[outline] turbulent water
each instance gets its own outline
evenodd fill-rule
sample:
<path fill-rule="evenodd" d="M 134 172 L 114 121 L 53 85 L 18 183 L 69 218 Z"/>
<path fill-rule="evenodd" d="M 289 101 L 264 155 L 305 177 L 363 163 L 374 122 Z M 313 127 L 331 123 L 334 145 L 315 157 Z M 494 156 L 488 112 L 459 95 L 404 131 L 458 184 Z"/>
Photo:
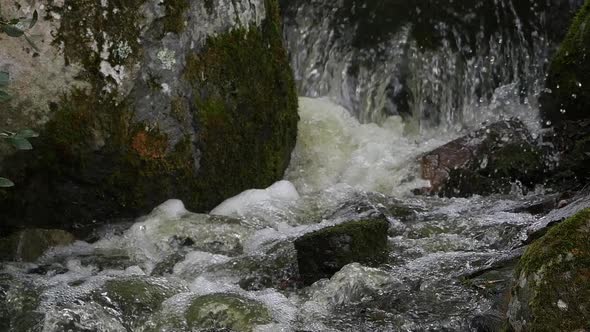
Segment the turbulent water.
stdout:
<path fill-rule="evenodd" d="M 178 199 L 167 201 L 133 223 L 100 228 L 86 240 L 51 250 L 35 263 L 2 263 L 0 274 L 0 331 L 228 331 L 490 331 L 501 324 L 503 290 L 510 281 L 512 260 L 519 255 L 523 230 L 538 218 L 528 213 L 517 213 L 519 207 L 543 198 L 542 190 L 525 197 L 517 195 L 445 199 L 413 196 L 410 190 L 428 185 L 418 178 L 417 156 L 453 139 L 483 122 L 518 115 L 535 134 L 538 129 L 536 98 L 541 86 L 548 55 L 553 45 L 546 31 L 551 10 L 534 8 L 531 22 L 526 20 L 511 0 L 488 1 L 495 11 L 489 16 L 500 28 L 490 32 L 478 24 L 469 36 L 462 27 L 443 21 L 435 25 L 444 38 L 435 49 L 421 45 L 416 35 L 423 7 L 417 6 L 413 24 L 409 21 L 371 45 L 357 45 L 362 25 L 333 21 L 338 8 L 357 1 L 293 2 L 284 25 L 301 94 L 318 98 L 300 98 L 300 120 L 297 145 L 284 179 L 267 188 L 252 189 L 227 200 L 207 214 L 191 214 Z M 329 279 L 323 279 L 306 288 L 298 278 L 296 252 L 292 241 L 305 233 L 346 221 L 385 215 L 389 221 L 387 262 L 376 269 L 350 263 Z M 351 6 L 350 11 L 372 18 L 380 8 Z M 482 13 L 477 10 L 463 13 L 468 27 Z M 451 2 L 439 16 L 459 17 Z"/>
<path fill-rule="evenodd" d="M 107 227 L 94 234 L 92 243 L 82 241 L 47 252 L 37 263 L 4 263 L 0 277 L 1 315 L 7 319 L 4 326 L 15 331 L 176 331 L 204 328 L 210 330 L 303 331 L 469 331 L 498 320 L 501 286 L 508 282 L 510 270 L 476 273 L 515 255 L 512 249 L 520 244 L 519 233 L 536 219 L 529 214 L 510 211 L 535 197 L 502 197 L 459 199 L 420 198 L 409 195 L 410 189 L 424 185 L 416 176 L 415 158 L 422 152 L 442 144 L 453 137 L 422 138 L 405 134 L 404 125 L 398 117 L 392 117 L 380 124 L 361 124 L 344 109 L 325 99 L 301 99 L 299 137 L 291 165 L 284 179 L 268 188 L 247 191 L 221 204 L 208 215 L 189 213 L 178 199 L 166 202 L 132 224 Z M 303 287 L 297 277 L 296 253 L 291 241 L 305 233 L 345 221 L 383 214 L 390 220 L 389 241 L 390 254 L 387 263 L 376 269 L 352 263 L 329 279 L 321 280 L 309 287 Z M 203 312 L 195 314 L 194 301 L 204 301 Z M 479 277 L 466 281 L 471 274 Z"/>

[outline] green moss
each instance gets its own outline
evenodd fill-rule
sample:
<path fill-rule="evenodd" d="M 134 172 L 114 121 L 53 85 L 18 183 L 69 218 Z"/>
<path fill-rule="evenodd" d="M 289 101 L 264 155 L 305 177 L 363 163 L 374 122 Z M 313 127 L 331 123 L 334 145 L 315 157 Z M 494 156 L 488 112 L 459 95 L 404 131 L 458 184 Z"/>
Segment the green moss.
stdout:
<path fill-rule="evenodd" d="M 521 296 L 520 300 L 528 301 L 525 305 L 530 311 L 526 326 L 527 331 L 570 331 L 587 329 L 590 321 L 590 209 L 586 209 L 550 229 L 545 236 L 531 244 L 523 256 L 516 269 L 517 278 L 526 279 L 525 287 L 517 286 L 513 296 Z M 558 308 L 558 300 L 568 305 L 566 310 Z M 523 299 L 522 294 L 528 295 Z"/>
<path fill-rule="evenodd" d="M 143 317 L 148 317 L 155 313 L 160 307 L 163 301 L 180 292 L 182 290 L 175 286 L 164 284 L 163 280 L 143 278 L 127 278 L 107 281 L 101 289 L 93 293 L 93 299 L 102 305 L 107 307 L 111 307 L 125 315 L 124 322 L 139 322 L 138 318 Z M 134 326 L 128 326 L 129 329 Z"/>
<path fill-rule="evenodd" d="M 590 1 L 586 1 L 573 20 L 567 35 L 551 62 L 545 86 L 551 91 L 545 91 L 540 98 L 542 116 L 545 121 L 549 121 L 556 126 L 567 120 L 573 121 L 590 118 L 590 66 L 587 55 L 590 51 Z"/>
<path fill-rule="evenodd" d="M 166 14 L 163 20 L 164 26 L 165 31 L 174 33 L 179 34 L 184 30 L 185 26 L 185 14 L 190 7 L 190 4 L 188 0 L 165 0 L 164 3 Z"/>
<path fill-rule="evenodd" d="M 305 235 L 295 241 L 299 271 L 305 284 L 310 284 L 322 278 L 329 278 L 347 264 L 354 262 L 372 265 L 381 264 L 387 258 L 387 234 L 390 223 L 384 219 L 377 220 L 369 220 L 353 221 L 322 229 Z"/>
<path fill-rule="evenodd" d="M 189 328 L 206 329 L 230 329 L 234 331 L 242 331 L 247 332 L 252 331 L 255 325 L 267 324 L 273 321 L 268 311 L 261 303 L 234 295 L 226 294 L 212 294 L 199 297 L 194 300 L 187 310 L 186 317 Z"/>
<path fill-rule="evenodd" d="M 245 189 L 266 187 L 281 178 L 290 160 L 290 154 L 295 144 L 298 117 L 297 112 L 297 98 L 292 74 L 282 42 L 277 3 L 273 0 L 266 1 L 267 17 L 260 28 L 241 28 L 209 39 L 202 54 L 189 54 L 185 77 L 192 83 L 196 97 L 197 117 L 201 125 L 199 148 L 202 152 L 198 182 L 198 192 L 207 193 L 196 198 L 198 209 L 207 209 Z"/>

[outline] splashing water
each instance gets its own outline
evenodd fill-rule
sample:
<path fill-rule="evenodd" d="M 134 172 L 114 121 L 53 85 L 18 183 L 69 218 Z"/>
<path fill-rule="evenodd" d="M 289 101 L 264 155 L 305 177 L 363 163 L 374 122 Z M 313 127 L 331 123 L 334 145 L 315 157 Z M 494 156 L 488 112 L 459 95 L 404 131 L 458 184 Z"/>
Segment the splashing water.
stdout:
<path fill-rule="evenodd" d="M 509 279 L 509 269 L 486 274 L 487 267 L 512 255 L 521 230 L 536 220 L 531 214 L 510 212 L 516 207 L 533 197 L 500 197 L 460 199 L 418 198 L 408 194 L 411 189 L 425 184 L 415 178 L 417 156 L 453 138 L 439 134 L 436 139 L 412 135 L 398 117 L 389 117 L 380 124 L 362 124 L 345 109 L 326 99 L 301 98 L 299 137 L 290 166 L 283 180 L 266 189 L 249 190 L 225 201 L 208 214 L 189 213 L 179 199 L 167 201 L 123 231 L 106 230 L 95 243 L 79 241 L 70 246 L 53 249 L 35 263 L 4 263 L 0 276 L 0 327 L 13 331 L 188 331 L 194 329 L 253 331 L 421 331 L 441 330 L 468 331 L 481 319 L 494 319 L 499 309 L 499 290 Z M 306 233 L 346 221 L 372 217 L 384 214 L 390 222 L 387 264 L 373 269 L 354 262 L 330 277 L 303 288 L 298 278 L 297 255 L 292 241 Z M 464 278 L 478 271 L 484 271 L 466 283 Z"/>

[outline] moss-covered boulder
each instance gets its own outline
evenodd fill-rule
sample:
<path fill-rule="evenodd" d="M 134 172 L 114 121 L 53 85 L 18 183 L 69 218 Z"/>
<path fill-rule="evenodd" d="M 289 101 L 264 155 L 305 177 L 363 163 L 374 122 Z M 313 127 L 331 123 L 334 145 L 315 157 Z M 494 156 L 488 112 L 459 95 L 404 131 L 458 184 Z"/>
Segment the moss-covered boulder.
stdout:
<path fill-rule="evenodd" d="M 299 273 L 305 284 L 309 285 L 322 278 L 329 278 L 346 265 L 355 262 L 367 265 L 377 265 L 383 263 L 387 256 L 387 234 L 389 227 L 389 222 L 383 218 L 347 222 L 306 234 L 295 241 Z"/>
<path fill-rule="evenodd" d="M 520 183 L 525 191 L 533 189 L 535 185 L 543 182 L 545 171 L 544 157 L 542 152 L 537 146 L 522 122 L 512 119 L 491 124 L 440 147 L 424 155 L 421 159 L 422 178 L 430 181 L 431 187 L 422 189 L 416 192 L 452 196 L 469 196 L 474 194 L 487 195 L 494 193 L 507 193 L 511 191 L 513 183 Z"/>
<path fill-rule="evenodd" d="M 24 223 L 67 226 L 118 217 L 133 217 L 148 212 L 154 206 L 172 197 L 182 199 L 192 211 L 207 211 L 225 199 L 249 188 L 266 187 L 282 177 L 295 144 L 297 123 L 297 98 L 286 52 L 283 47 L 277 0 L 236 1 L 226 0 L 196 1 L 119 0 L 97 1 L 68 0 L 60 2 L 36 1 L 35 8 L 39 13 L 39 23 L 30 34 L 41 34 L 37 52 L 24 52 L 30 48 L 25 40 L 13 39 L 0 52 L 0 68 L 9 68 L 13 100 L 0 106 L 1 118 L 14 125 L 37 128 L 42 135 L 33 143 L 35 150 L 10 156 L 1 161 L 2 174 L 15 182 L 17 187 L 0 191 L 0 207 L 4 216 L 0 228 Z M 2 17 L 24 17 L 32 9 L 7 0 L 1 0 Z M 64 78 L 54 79 L 56 70 L 72 74 Z M 35 81 L 34 89 L 29 89 L 25 82 Z"/>
<path fill-rule="evenodd" d="M 517 332 L 524 331 L 585 331 L 590 329 L 590 209 L 585 209 L 549 230 L 544 236 L 530 245 L 517 265 L 508 313 L 510 327 Z"/>
<path fill-rule="evenodd" d="M 75 241 L 75 237 L 71 234 L 63 230 L 47 229 L 28 229 L 14 233 L 9 236 L 4 238 L 0 238 L 0 260 L 20 261 L 33 262 L 43 255 L 44 252 L 53 247 L 69 245 Z"/>
<path fill-rule="evenodd" d="M 261 325 L 271 323 L 272 319 L 266 307 L 262 303 L 236 295 L 228 294 L 212 294 L 199 297 L 192 301 L 186 312 L 186 318 L 189 328 L 193 329 L 210 330 L 224 330 L 249 332 L 253 330 L 256 325 Z"/>
<path fill-rule="evenodd" d="M 590 1 L 586 1 L 573 20 L 568 33 L 552 60 L 549 68 L 544 91 L 540 97 L 541 113 L 545 126 L 554 128 L 554 135 L 548 138 L 553 144 L 561 155 L 561 161 L 553 180 L 556 185 L 569 189 L 590 182 L 590 64 L 588 55 L 590 51 Z"/>
<path fill-rule="evenodd" d="M 583 7 L 579 10 L 570 27 L 568 33 L 551 62 L 546 81 L 546 88 L 540 99 L 542 116 L 545 121 L 549 121 L 548 125 L 558 125 L 566 121 L 576 121 L 590 118 L 590 64 L 588 60 L 588 52 L 590 52 L 590 1 L 586 1 Z"/>

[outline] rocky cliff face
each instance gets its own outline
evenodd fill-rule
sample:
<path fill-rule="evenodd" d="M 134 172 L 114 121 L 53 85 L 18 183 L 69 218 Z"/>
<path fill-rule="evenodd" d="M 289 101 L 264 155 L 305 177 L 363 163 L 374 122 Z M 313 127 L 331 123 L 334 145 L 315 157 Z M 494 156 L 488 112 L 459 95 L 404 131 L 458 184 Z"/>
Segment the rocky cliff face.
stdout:
<path fill-rule="evenodd" d="M 7 20 L 14 17 L 30 16 L 37 9 L 40 21 L 28 34 L 36 49 L 22 38 L 0 37 L 0 70 L 10 73 L 11 100 L 1 105 L 2 128 L 35 127 L 42 133 L 34 143 L 35 151 L 8 156 L 4 159 L 2 172 L 16 182 L 16 187 L 0 192 L 0 206 L 5 216 L 4 227 L 22 223 L 69 225 L 113 217 L 134 216 L 171 197 L 181 198 L 193 210 L 204 211 L 247 188 L 268 186 L 283 175 L 296 139 L 297 101 L 292 75 L 282 43 L 278 4 L 273 0 L 214 0 L 198 1 L 176 0 L 157 1 L 147 0 L 79 0 L 23 2 L 2 0 L 0 15 Z"/>

